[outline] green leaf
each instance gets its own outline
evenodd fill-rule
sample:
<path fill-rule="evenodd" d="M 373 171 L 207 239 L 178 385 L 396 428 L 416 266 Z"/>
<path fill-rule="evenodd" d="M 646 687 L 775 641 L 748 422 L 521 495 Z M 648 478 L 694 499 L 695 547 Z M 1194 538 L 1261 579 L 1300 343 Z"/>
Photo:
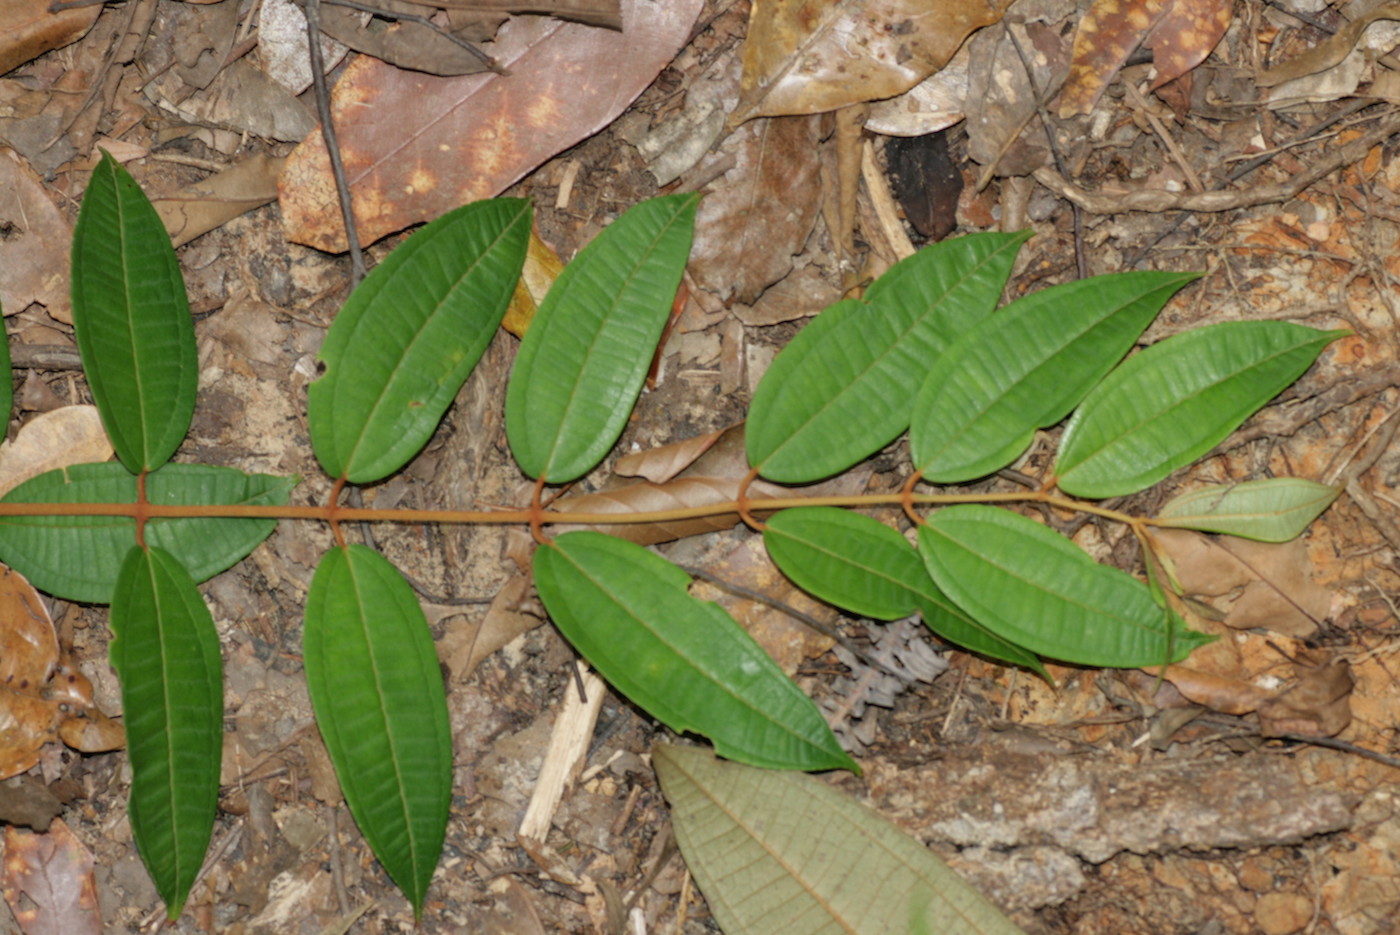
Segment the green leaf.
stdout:
<path fill-rule="evenodd" d="M 910 445 L 916 467 L 933 483 L 958 483 L 984 476 L 1013 462 L 1031 443 L 1035 430 L 1061 421 L 1127 352 L 1170 297 L 1197 274 L 1134 272 L 1095 277 L 1055 286 L 1020 299 L 971 329 L 935 362 L 915 400 Z"/>
<path fill-rule="evenodd" d="M 577 650 L 619 691 L 676 732 L 690 731 L 710 738 L 722 755 L 755 765 L 779 769 L 858 769 L 839 745 L 815 705 L 719 605 L 689 596 L 690 577 L 666 560 L 630 542 L 590 531 L 568 532 L 535 551 L 534 570 L 538 592 L 552 619 Z"/>
<path fill-rule="evenodd" d="M 327 333 L 319 355 L 326 372 L 308 387 L 308 423 L 313 448 L 327 473 L 357 483 L 374 482 L 402 468 L 426 443 L 498 328 L 522 268 L 531 225 L 530 203 L 521 199 L 495 199 L 469 204 L 436 219 L 401 245 L 363 281 L 337 315 Z"/>
<path fill-rule="evenodd" d="M 387 559 L 365 546 L 353 545 L 330 550 L 320 563 L 309 589 L 303 639 L 305 673 L 315 715 L 352 816 L 386 871 L 407 896 L 421 919 L 425 895 L 442 849 L 451 800 L 452 746 L 442 676 L 431 632 L 411 587 Z"/>
<path fill-rule="evenodd" d="M 895 530 L 867 516 L 832 507 L 804 507 L 781 511 L 768 520 L 764 533 L 765 545 L 778 568 L 800 587 L 819 598 L 849 612 L 877 619 L 898 619 L 920 611 L 926 625 L 940 637 L 986 656 L 1025 667 L 1048 678 L 1037 657 L 991 632 L 955 605 L 933 582 L 913 546 Z"/>
<path fill-rule="evenodd" d="M 96 603 L 111 603 L 121 565 L 121 558 L 135 541 L 134 521 L 126 517 L 64 516 L 0 517 L 0 559 L 23 573 L 39 589 L 63 599 Z M 182 518 L 150 520 L 146 527 L 146 541 L 179 556 L 196 581 L 205 580 L 234 565 L 274 531 L 276 519 Z M 285 505 L 299 478 L 245 474 L 233 469 L 204 465 L 168 464 L 147 476 L 147 495 L 151 503 L 174 505 Z M 43 474 L 11 490 L 0 503 L 136 503 L 137 479 L 118 463 L 78 464 Z"/>
<path fill-rule="evenodd" d="M 933 514 L 919 532 L 919 550 L 935 582 L 966 611 L 1001 636 L 1044 656 L 1087 666 L 1134 667 L 1181 661 L 1195 648 L 1214 638 L 1187 630 L 1176 615 L 1156 604 L 1146 585 L 1116 569 L 1098 564 L 1070 541 L 1037 522 L 1000 508 L 972 504 L 947 507 Z"/>
<path fill-rule="evenodd" d="M 797 773 L 763 770 L 720 761 L 706 749 L 659 744 L 652 749 L 653 764 L 670 805 L 677 844 L 725 935 L 782 935 L 924 933 L 928 935 L 1015 935 L 1022 931 L 932 852 L 872 810 L 816 778 Z"/>
<path fill-rule="evenodd" d="M 651 199 L 635 206 L 606 228 L 564 269 L 536 313 L 520 347 L 509 384 L 505 411 L 507 434 L 512 451 L 525 474 L 557 484 L 569 482 L 590 471 L 613 446 L 630 416 L 666 322 L 690 252 L 698 194 L 679 194 Z"/>
<path fill-rule="evenodd" d="M 1061 489 L 1074 496 L 1104 498 L 1136 492 L 1159 482 L 1174 470 L 1198 459 L 1307 369 L 1326 345 L 1348 331 L 1320 331 L 1283 321 L 1246 321 L 1223 323 L 1192 330 L 1157 343 L 1126 362 L 1096 386 L 1072 418 L 1062 440 L 1056 472 Z"/>
<path fill-rule="evenodd" d="M 85 192 L 74 233 L 71 261 L 71 285 L 75 338 L 95 403 L 119 460 L 133 473 L 159 468 L 177 450 L 188 430 L 195 403 L 198 373 L 194 332 L 180 268 L 163 223 L 133 178 L 105 150 Z"/>
<path fill-rule="evenodd" d="M 114 638 L 109 647 L 110 660 L 120 680 L 128 754 L 132 772 L 129 813 L 132 830 L 141 856 L 172 919 L 178 917 L 201 866 L 211 835 L 217 807 L 223 730 L 222 675 L 219 641 L 213 619 L 186 568 L 164 549 L 131 546 L 122 563 L 109 619 Z"/>
<path fill-rule="evenodd" d="M 889 443 L 909 426 L 910 402 L 931 365 L 956 338 L 990 314 L 995 307 L 1021 245 L 1030 232 L 1010 234 L 974 234 L 928 247 L 892 267 L 868 289 L 864 301 L 846 300 L 830 306 L 793 338 L 775 359 L 754 392 L 745 432 L 748 460 L 765 478 L 784 483 L 806 483 L 841 472 Z"/>
<path fill-rule="evenodd" d="M 1339 495 L 1341 488 L 1295 478 L 1273 478 L 1203 488 L 1180 495 L 1165 505 L 1153 522 L 1157 526 L 1184 528 L 1221 533 L 1268 542 L 1285 542 L 1301 534 Z"/>

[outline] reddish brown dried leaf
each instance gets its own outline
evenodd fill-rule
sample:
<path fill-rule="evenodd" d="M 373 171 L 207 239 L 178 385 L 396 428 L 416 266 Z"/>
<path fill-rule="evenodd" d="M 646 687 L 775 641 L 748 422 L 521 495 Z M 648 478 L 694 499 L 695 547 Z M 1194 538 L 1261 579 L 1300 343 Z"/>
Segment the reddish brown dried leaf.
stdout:
<path fill-rule="evenodd" d="M 82 37 L 94 23 L 102 8 L 100 4 L 72 8 L 58 12 L 50 12 L 50 0 L 0 0 L 0 74 L 6 73 L 50 50 L 62 47 Z"/>
<path fill-rule="evenodd" d="M 1174 0 L 1157 26 L 1143 43 L 1153 50 L 1153 61 L 1157 74 L 1152 84 L 1153 90 L 1186 74 L 1203 62 L 1222 38 L 1232 19 L 1233 0 Z"/>
<path fill-rule="evenodd" d="M 740 101 L 729 122 L 734 126 L 754 117 L 822 113 L 855 103 L 888 98 L 903 93 L 944 66 L 973 31 L 998 21 L 1011 0 L 754 0 L 744 54 L 744 71 Z"/>
<path fill-rule="evenodd" d="M 717 443 L 729 429 L 725 429 L 659 447 L 630 454 L 619 458 L 614 467 L 615 474 L 631 477 L 641 477 L 655 484 L 664 484 L 689 467 Z"/>
<path fill-rule="evenodd" d="M 1250 683 L 1181 665 L 1169 665 L 1162 677 L 1188 701 L 1225 714 L 1242 715 L 1255 711 L 1269 696 L 1268 692 Z M 1154 676 L 1160 671 L 1152 666 L 1143 670 Z"/>
<path fill-rule="evenodd" d="M 58 646 L 53 624 L 37 594 L 20 573 L 5 569 L 0 576 L 0 779 L 26 771 L 37 763 L 40 748 L 52 738 L 63 715 L 59 703 L 47 696 L 51 679 L 58 665 Z"/>
<path fill-rule="evenodd" d="M 663 484 L 641 482 L 595 493 L 567 496 L 554 502 L 552 509 L 559 511 L 624 515 L 644 512 L 681 510 L 733 502 L 737 496 L 740 484 L 737 479 L 710 477 L 680 477 Z M 578 528 L 589 528 L 644 545 L 651 545 L 714 531 L 729 529 L 741 520 L 736 512 L 717 515 L 642 524 L 597 524 L 586 527 L 562 525 L 550 527 L 556 533 Z M 791 491 L 760 481 L 749 486 L 750 498 L 785 496 Z"/>
<path fill-rule="evenodd" d="M 1334 660 L 1325 649 L 1302 653 L 1295 667 L 1300 675 L 1299 681 L 1277 696 L 1261 704 L 1258 709 L 1262 733 L 1266 736 L 1289 734 L 1331 737 L 1343 731 L 1351 721 L 1350 698 L 1354 684 L 1349 665 L 1345 660 Z"/>
<path fill-rule="evenodd" d="M 801 252 L 815 223 L 819 206 L 818 120 L 814 117 L 788 117 L 754 121 L 727 138 L 716 158 L 735 158 L 735 166 L 700 204 L 689 270 L 705 288 L 725 299 L 732 297 L 751 305 L 766 288 L 784 277 L 792 268 L 794 255 Z"/>
<path fill-rule="evenodd" d="M 54 819 L 47 834 L 9 827 L 5 831 L 2 885 L 5 900 L 26 935 L 100 935 L 102 928 L 91 854 L 60 819 Z"/>
<path fill-rule="evenodd" d="M 1171 8 L 1173 0 L 1097 0 L 1080 21 L 1075 38 L 1070 71 L 1063 86 L 1059 111 L 1062 119 L 1089 113 L 1129 56 Z"/>
<path fill-rule="evenodd" d="M 701 7 L 701 0 L 676 0 L 664 4 L 625 0 L 622 33 L 551 19 L 523 17 L 506 22 L 488 52 L 512 73 L 443 78 L 399 70 L 367 57 L 355 61 L 337 83 L 333 97 L 334 115 L 361 240 L 368 244 L 390 233 L 437 216 L 461 204 L 496 195 L 555 154 L 606 126 L 649 84 L 685 42 Z M 327 251 L 345 251 L 345 235 L 323 140 L 318 132 L 302 143 L 289 158 L 280 186 L 284 223 L 290 239 Z"/>

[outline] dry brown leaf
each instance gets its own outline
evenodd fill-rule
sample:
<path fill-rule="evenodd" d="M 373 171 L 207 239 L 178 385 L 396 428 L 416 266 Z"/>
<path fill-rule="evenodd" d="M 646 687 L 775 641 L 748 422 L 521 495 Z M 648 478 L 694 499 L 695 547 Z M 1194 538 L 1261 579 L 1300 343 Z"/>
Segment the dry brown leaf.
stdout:
<path fill-rule="evenodd" d="M 1372 23 L 1382 20 L 1400 20 L 1400 3 L 1389 3 L 1377 7 L 1354 20 L 1312 49 L 1288 61 L 1257 76 L 1256 83 L 1259 87 L 1272 88 L 1285 82 L 1324 71 L 1341 63 L 1352 51 L 1366 30 Z"/>
<path fill-rule="evenodd" d="M 285 160 L 259 153 L 225 170 L 184 188 L 168 197 L 153 200 L 153 204 L 171 237 L 174 246 L 179 247 L 245 213 L 276 200 L 278 176 Z"/>
<path fill-rule="evenodd" d="M 756 121 L 739 129 L 726 139 L 714 159 L 734 158 L 735 166 L 724 175 L 722 183 L 701 202 L 696 219 L 695 241 L 689 268 L 697 282 L 723 299 L 733 298 L 751 305 L 765 289 L 791 272 L 794 256 L 801 253 L 816 221 L 819 206 L 818 121 L 816 117 L 787 117 Z"/>
<path fill-rule="evenodd" d="M 1162 677 L 1188 701 L 1222 713 L 1233 715 L 1244 715 L 1254 711 L 1271 696 L 1271 692 L 1245 681 L 1208 672 L 1182 665 L 1169 665 Z M 1152 667 L 1144 669 L 1154 682 L 1159 669 Z"/>
<path fill-rule="evenodd" d="M 0 74 L 7 73 L 46 52 L 70 44 L 83 36 L 96 20 L 103 6 L 99 4 L 71 8 L 57 12 L 50 12 L 50 0 L 0 0 Z"/>
<path fill-rule="evenodd" d="M 552 510 L 576 513 L 627 514 L 701 507 L 733 502 L 739 492 L 739 479 L 717 477 L 678 477 L 664 484 L 640 482 L 593 493 L 565 496 L 554 502 Z M 559 524 L 550 528 L 561 533 L 570 529 L 589 528 L 644 545 L 651 545 L 705 533 L 729 529 L 741 520 L 736 512 L 716 515 L 643 524 L 599 524 L 586 527 Z M 750 498 L 789 495 L 789 490 L 759 481 L 749 485 Z"/>
<path fill-rule="evenodd" d="M 0 575 L 0 675 L 0 779 L 23 773 L 38 763 L 40 748 L 52 739 L 65 715 L 59 703 L 47 695 L 59 661 L 57 639 L 52 622 L 36 592 L 19 573 L 5 568 Z"/>
<path fill-rule="evenodd" d="M 20 428 L 13 441 L 0 446 L 0 496 L 29 479 L 45 472 L 78 463 L 102 462 L 111 458 L 113 452 L 96 407 L 89 404 L 64 407 L 34 416 Z"/>
<path fill-rule="evenodd" d="M 485 615 L 480 621 L 456 620 L 449 624 L 440 646 L 440 652 L 455 681 L 464 681 L 484 659 L 522 634 L 541 625 L 544 617 L 523 611 L 530 592 L 531 579 L 525 573 L 510 577 L 494 597 Z M 426 609 L 432 622 L 461 616 L 463 607 L 448 605 L 429 605 Z"/>
<path fill-rule="evenodd" d="M 502 322 L 502 327 L 517 337 L 523 338 L 536 311 L 555 281 L 562 272 L 564 265 L 554 250 L 542 241 L 532 227 L 522 272 Z"/>
<path fill-rule="evenodd" d="M 1153 51 L 1153 61 L 1157 74 L 1151 86 L 1154 90 L 1186 75 L 1205 60 L 1224 35 L 1232 19 L 1233 0 L 1174 0 L 1167 14 L 1144 42 Z"/>
<path fill-rule="evenodd" d="M 0 224 L 9 230 L 0 240 L 0 267 L 5 273 L 0 279 L 0 305 L 6 315 L 16 314 L 36 302 L 44 305 L 52 316 L 61 321 L 71 322 L 71 307 L 69 299 L 69 265 L 67 249 L 56 249 L 56 245 L 65 245 L 71 240 L 71 230 L 46 191 L 38 176 L 11 150 L 5 149 L 0 152 Z M 4 22 L 5 13 L 0 7 L 0 22 Z"/>
<path fill-rule="evenodd" d="M 4 840 L 3 895 L 20 926 L 27 935 L 100 935 L 103 929 L 95 882 L 93 856 L 61 819 L 55 819 L 45 834 L 6 826 Z"/>
<path fill-rule="evenodd" d="M 1350 698 L 1354 683 L 1347 661 L 1332 658 L 1326 649 L 1301 652 L 1294 668 L 1300 676 L 1299 681 L 1275 697 L 1263 702 L 1258 709 L 1262 733 L 1266 736 L 1289 734 L 1330 737 L 1343 731 L 1351 721 Z"/>
<path fill-rule="evenodd" d="M 441 31 L 411 20 L 392 21 L 378 17 L 366 18 L 360 10 L 328 4 L 322 7 L 320 14 L 323 32 L 350 48 L 396 66 L 438 76 L 455 76 L 475 74 L 490 70 L 485 53 L 475 54 L 467 48 L 455 42 Z M 423 13 L 422 7 L 403 0 L 375 0 L 375 6 L 389 13 L 405 13 L 420 17 Z"/>
<path fill-rule="evenodd" d="M 739 427 L 732 427 L 648 450 L 629 454 L 618 459 L 614 467 L 615 474 L 631 477 L 641 477 L 655 484 L 664 484 L 689 467 L 716 444 L 725 434 Z"/>
<path fill-rule="evenodd" d="M 948 63 L 971 32 L 998 21 L 1012 0 L 754 0 L 744 54 L 744 76 L 740 101 L 729 122 L 732 127 L 755 117 L 822 113 L 853 104 L 892 97 L 908 90 Z"/>
<path fill-rule="evenodd" d="M 361 240 L 369 244 L 392 232 L 435 217 L 464 203 L 494 196 L 557 153 L 609 124 L 655 77 L 685 42 L 702 5 L 700 0 L 677 0 L 664 4 L 624 0 L 622 33 L 547 18 L 523 17 L 506 22 L 488 52 L 512 74 L 441 78 L 397 69 L 367 57 L 349 66 L 335 87 L 332 105 Z M 281 203 L 288 238 L 327 251 L 345 251 L 345 235 L 323 140 L 317 132 L 294 151 L 281 178 Z"/>

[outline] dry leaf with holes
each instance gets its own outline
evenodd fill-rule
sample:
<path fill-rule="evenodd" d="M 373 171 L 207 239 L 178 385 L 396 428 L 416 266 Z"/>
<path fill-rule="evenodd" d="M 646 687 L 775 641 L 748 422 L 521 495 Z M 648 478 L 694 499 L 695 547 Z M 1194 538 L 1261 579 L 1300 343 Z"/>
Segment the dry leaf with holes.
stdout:
<path fill-rule="evenodd" d="M 1156 88 L 1189 72 L 1205 59 L 1224 35 L 1232 16 L 1233 0 L 1098 0 L 1082 17 L 1076 34 L 1070 70 L 1062 90 L 1059 112 L 1062 119 L 1089 113 L 1130 56 L 1140 46 L 1151 48 L 1157 74 L 1151 87 Z"/>
<path fill-rule="evenodd" d="M 740 101 L 729 121 L 732 127 L 755 117 L 821 113 L 857 103 L 888 98 L 906 92 L 949 62 L 971 32 L 999 21 L 1012 0 L 754 0 L 744 52 L 744 71 Z"/>

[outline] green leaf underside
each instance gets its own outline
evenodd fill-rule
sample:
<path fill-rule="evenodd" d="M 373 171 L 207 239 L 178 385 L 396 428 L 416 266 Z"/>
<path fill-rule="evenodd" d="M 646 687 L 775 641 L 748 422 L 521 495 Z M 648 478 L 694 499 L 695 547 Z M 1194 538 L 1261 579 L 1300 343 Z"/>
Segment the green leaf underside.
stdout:
<path fill-rule="evenodd" d="M 1268 542 L 1285 542 L 1301 534 L 1339 495 L 1341 488 L 1298 478 L 1272 478 L 1203 488 L 1180 495 L 1164 506 L 1154 521 L 1154 525 L 1192 529 L 1226 534 Z"/>
<path fill-rule="evenodd" d="M 357 483 L 372 483 L 398 470 L 424 446 L 496 332 L 520 274 L 529 237 L 531 205 L 523 199 L 496 199 L 473 203 L 446 214 L 414 234 L 368 275 L 341 309 L 327 333 L 319 355 L 326 372 L 308 387 L 308 422 L 313 449 L 328 474 Z"/>
<path fill-rule="evenodd" d="M 853 614 L 890 621 L 920 612 L 926 625 L 941 637 L 983 655 L 1028 668 L 1044 676 L 1044 670 L 1037 657 L 994 634 L 963 612 L 934 584 L 913 546 L 899 532 L 869 517 L 833 507 L 807 507 L 783 510 L 767 520 L 763 543 L 779 569 L 797 585 L 822 600 Z"/>
<path fill-rule="evenodd" d="M 935 582 L 964 610 L 1000 635 L 1043 656 L 1083 665 L 1113 667 L 1134 667 L 1176 662 L 1212 638 L 1185 629 L 1180 619 L 1155 603 L 1146 585 L 1119 570 L 1096 563 L 1069 540 L 1033 520 L 1000 508 L 969 504 L 948 507 L 934 513 L 919 531 L 919 550 Z"/>
<path fill-rule="evenodd" d="M 309 590 L 303 639 L 305 672 L 315 715 L 352 815 L 385 870 L 406 895 L 421 919 L 425 895 L 442 849 L 451 800 L 452 746 L 442 677 L 431 633 L 411 587 L 387 559 L 363 545 L 329 550 L 320 563 Z"/>
<path fill-rule="evenodd" d="M 987 318 L 960 338 L 934 365 L 915 399 L 909 442 L 915 465 L 933 483 L 958 483 L 984 476 L 1013 462 L 1031 443 L 1035 430 L 1061 421 L 1128 351 L 1172 294 L 1197 275 L 1157 272 L 1129 272 L 1061 284 L 1024 297 Z"/>
<path fill-rule="evenodd" d="M 223 730 L 222 673 L 219 642 L 214 622 L 187 570 L 168 551 L 131 546 L 122 563 L 110 615 L 113 638 L 108 652 L 121 684 L 127 747 L 132 773 L 129 813 L 132 830 L 141 856 L 172 920 L 180 913 L 201 866 L 211 835 L 217 807 Z"/>
<path fill-rule="evenodd" d="M 133 178 L 105 152 L 89 182 L 75 228 L 71 256 L 71 287 L 75 338 L 93 397 L 118 458 L 132 473 L 159 468 L 178 448 L 189 428 L 197 391 L 198 367 L 193 326 L 179 265 L 163 223 Z"/>
<path fill-rule="evenodd" d="M 635 544 L 594 532 L 578 531 L 562 535 L 535 552 L 534 570 L 538 592 L 553 621 L 576 648 L 615 688 L 676 732 L 689 731 L 708 737 L 723 756 L 765 768 L 803 770 L 858 769 L 838 744 L 816 706 L 721 607 L 689 596 L 690 577 L 674 565 Z"/>
<path fill-rule="evenodd" d="M 1305 372 L 1325 346 L 1348 331 L 1324 332 L 1283 321 L 1226 322 L 1185 332 L 1155 344 L 1124 363 L 1092 390 L 1068 425 L 1062 440 L 1056 472 L 1060 488 L 1075 497 L 1104 498 L 1138 492 L 1206 453 L 1258 409 Z"/>
<path fill-rule="evenodd" d="M 671 809 L 677 844 L 725 935 L 810 935 L 814 933 L 962 935 L 1015 935 L 1022 931 L 927 848 L 870 809 L 818 779 L 798 773 L 762 770 L 718 760 L 707 749 L 657 744 L 652 760 Z"/>
<path fill-rule="evenodd" d="M 96 603 L 111 603 L 123 556 L 135 541 L 134 521 L 125 517 L 0 517 L 0 559 L 25 575 L 37 588 L 64 599 Z M 183 518 L 150 520 L 146 527 L 146 542 L 178 555 L 196 581 L 203 581 L 237 563 L 276 529 L 276 519 Z M 299 478 L 246 474 L 233 469 L 204 465 L 168 464 L 147 476 L 147 495 L 152 503 L 178 505 L 210 504 L 285 505 Z M 78 464 L 46 473 L 19 485 L 2 499 L 8 503 L 135 503 L 137 479 L 119 463 Z"/>
<path fill-rule="evenodd" d="M 871 286 L 864 299 L 836 302 L 803 328 L 774 360 L 754 392 L 745 431 L 748 460 L 765 478 L 782 483 L 806 483 L 839 473 L 889 443 L 909 426 L 910 403 L 929 367 L 957 338 L 992 312 L 1009 275 L 1017 252 L 1030 233 L 977 234 L 942 242 L 917 253 L 892 267 Z"/>
<path fill-rule="evenodd" d="M 510 447 L 523 472 L 551 483 L 567 483 L 590 471 L 619 438 L 637 398 L 666 323 L 691 247 L 698 194 L 680 194 L 657 198 L 638 204 L 607 227 L 567 266 L 537 310 L 519 350 L 507 392 L 505 418 Z"/>

